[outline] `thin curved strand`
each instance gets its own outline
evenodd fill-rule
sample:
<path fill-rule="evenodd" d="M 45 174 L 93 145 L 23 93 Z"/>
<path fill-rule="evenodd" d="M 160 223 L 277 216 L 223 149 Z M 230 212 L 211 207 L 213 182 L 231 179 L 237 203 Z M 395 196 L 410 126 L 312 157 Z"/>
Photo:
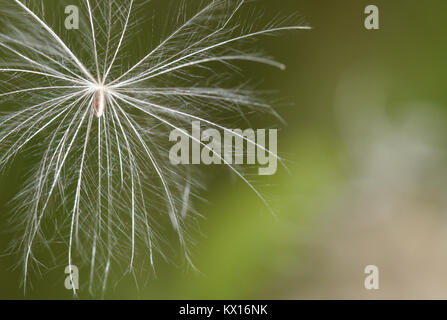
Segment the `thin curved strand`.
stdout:
<path fill-rule="evenodd" d="M 67 46 L 57 34 L 31 10 L 28 7 L 18 0 L 13 0 L 21 7 L 37 21 L 44 29 L 48 31 L 51 36 L 57 41 L 73 60 L 84 74 L 94 82 L 96 82 L 94 78 L 86 68 L 80 61 Z"/>

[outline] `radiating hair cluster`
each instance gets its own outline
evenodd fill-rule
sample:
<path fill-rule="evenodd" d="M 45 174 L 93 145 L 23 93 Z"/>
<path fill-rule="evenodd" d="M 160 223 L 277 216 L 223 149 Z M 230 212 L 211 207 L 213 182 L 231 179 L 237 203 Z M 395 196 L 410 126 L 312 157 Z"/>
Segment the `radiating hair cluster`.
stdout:
<path fill-rule="evenodd" d="M 171 1 L 172 9 L 165 17 L 157 14 L 157 1 L 92 1 L 84 0 L 60 1 L 49 10 L 50 1 L 34 1 L 13 0 L 2 3 L 0 25 L 0 106 L 3 114 L 0 120 L 0 167 L 11 165 L 19 152 L 36 163 L 15 200 L 16 208 L 11 225 L 22 235 L 16 237 L 11 248 L 20 253 L 26 287 L 30 272 L 52 264 L 87 266 L 89 270 L 89 289 L 105 290 L 111 267 L 123 266 L 131 272 L 135 269 L 135 256 L 146 256 L 147 266 L 154 266 L 154 255 L 165 257 L 165 248 L 171 244 L 168 235 L 173 229 L 186 261 L 191 264 L 188 227 L 198 215 L 191 203 L 203 188 L 202 182 L 191 168 L 173 166 L 169 160 L 169 134 L 172 130 L 191 126 L 194 121 L 226 132 L 232 117 L 244 117 L 254 112 L 278 116 L 271 107 L 242 84 L 227 86 L 232 75 L 240 73 L 238 62 L 257 63 L 284 69 L 284 65 L 265 55 L 259 54 L 253 39 L 290 30 L 310 29 L 296 23 L 296 19 L 272 19 L 268 25 L 260 26 L 255 18 L 248 21 L 242 13 L 246 1 L 215 0 L 205 1 Z M 67 30 L 64 26 L 64 7 L 72 4 L 79 8 L 79 30 Z M 262 196 L 240 169 L 222 158 L 223 163 L 269 206 Z M 65 248 L 63 257 L 54 256 L 56 246 Z M 257 143 L 241 135 L 249 145 Z M 61 9 L 55 14 L 54 6 Z"/>

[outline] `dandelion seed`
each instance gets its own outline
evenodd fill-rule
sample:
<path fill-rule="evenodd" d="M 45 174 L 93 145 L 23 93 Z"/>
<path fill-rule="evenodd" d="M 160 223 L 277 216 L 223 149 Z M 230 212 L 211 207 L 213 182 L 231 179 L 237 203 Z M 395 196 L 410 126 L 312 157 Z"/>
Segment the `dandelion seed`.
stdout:
<path fill-rule="evenodd" d="M 221 70 L 235 71 L 237 61 L 263 64 L 284 70 L 284 65 L 258 53 L 243 43 L 262 36 L 293 30 L 309 29 L 287 19 L 274 21 L 264 28 L 256 27 L 256 22 L 248 23 L 239 16 L 245 1 L 214 0 L 177 5 L 177 18 L 153 16 L 153 25 L 166 24 L 173 29 L 165 37 L 161 36 L 162 27 L 154 28 L 150 35 L 157 44 L 135 60 L 136 52 L 130 45 L 142 34 L 147 38 L 144 22 L 136 18 L 148 14 L 136 14 L 140 9 L 148 10 L 152 3 L 132 1 L 101 1 L 75 0 L 80 12 L 79 30 L 65 30 L 45 18 L 46 1 L 13 0 L 3 4 L 0 21 L 0 96 L 5 115 L 0 118 L 0 167 L 4 167 L 19 153 L 32 146 L 33 152 L 27 154 L 37 165 L 15 200 L 17 206 L 12 224 L 24 235 L 12 243 L 12 250 L 21 252 L 25 288 L 32 270 L 39 271 L 46 263 L 43 252 L 48 251 L 51 257 L 55 244 L 67 244 L 67 253 L 61 264 L 90 267 L 89 290 L 106 290 L 110 271 L 127 261 L 127 271 L 134 272 L 135 257 L 147 255 L 148 264 L 154 269 L 155 256 L 164 257 L 166 239 L 162 226 L 169 224 L 175 232 L 187 263 L 191 263 L 187 228 L 197 215 L 192 202 L 204 184 L 189 171 L 169 164 L 166 142 L 170 130 L 191 126 L 191 121 L 199 121 L 217 129 L 229 131 L 223 117 L 228 114 L 245 115 L 252 111 L 276 114 L 271 107 L 242 86 L 234 88 L 225 86 Z M 267 202 L 240 169 L 221 158 L 222 162 L 254 191 L 268 207 Z M 246 142 L 272 154 L 268 149 L 241 135 Z"/>
<path fill-rule="evenodd" d="M 96 116 L 99 118 L 103 115 L 106 106 L 105 91 L 106 90 L 103 85 L 99 85 L 95 92 L 93 100 L 93 107 L 95 111 Z"/>

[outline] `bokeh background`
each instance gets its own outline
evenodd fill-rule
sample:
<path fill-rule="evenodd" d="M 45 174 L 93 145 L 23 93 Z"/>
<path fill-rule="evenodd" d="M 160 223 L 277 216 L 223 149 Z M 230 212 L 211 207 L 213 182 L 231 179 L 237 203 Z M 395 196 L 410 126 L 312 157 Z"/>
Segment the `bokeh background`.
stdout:
<path fill-rule="evenodd" d="M 446 165 L 447 47 L 446 2 L 433 0 L 423 2 L 414 0 L 375 1 L 351 0 L 258 0 L 255 5 L 264 11 L 284 14 L 299 13 L 314 30 L 287 33 L 259 40 L 258 44 L 288 67 L 285 71 L 254 67 L 248 70 L 255 79 L 261 79 L 261 88 L 276 90 L 279 112 L 288 122 L 279 132 L 279 152 L 287 161 L 290 173 L 280 167 L 276 175 L 258 179 L 263 193 L 275 209 L 278 219 L 272 217 L 249 188 L 222 168 L 213 168 L 209 173 L 208 188 L 202 195 L 208 202 L 199 202 L 194 206 L 207 218 L 200 221 L 200 234 L 193 249 L 193 258 L 199 273 L 159 260 L 156 277 L 148 276 L 146 281 L 136 283 L 131 275 L 115 276 L 104 298 L 139 299 L 375 299 L 447 298 L 447 176 Z M 54 267 L 33 280 L 33 288 L 24 296 L 20 283 L 22 275 L 14 266 L 17 256 L 0 256 L 0 299 L 72 299 L 72 292 L 65 289 L 63 267 Z M 12 236 L 7 231 L 8 202 L 20 188 L 26 168 L 26 157 L 20 157 L 8 174 L 1 179 L 0 190 L 1 249 L 5 249 Z M 378 5 L 380 12 L 380 30 L 369 31 L 364 28 L 364 8 L 370 4 Z M 380 273 L 380 289 L 368 291 L 364 287 L 364 267 L 371 264 L 378 266 Z M 92 298 L 86 291 L 81 290 L 80 298 Z"/>

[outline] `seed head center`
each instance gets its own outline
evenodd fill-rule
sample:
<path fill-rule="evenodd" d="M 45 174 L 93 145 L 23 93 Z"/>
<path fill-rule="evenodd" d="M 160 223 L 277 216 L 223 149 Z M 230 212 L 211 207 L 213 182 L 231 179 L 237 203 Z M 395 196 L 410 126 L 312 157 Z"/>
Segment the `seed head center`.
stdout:
<path fill-rule="evenodd" d="M 96 86 L 96 87 L 93 99 L 93 106 L 96 116 L 99 118 L 104 114 L 106 106 L 106 99 L 107 87 L 102 84 L 100 84 Z"/>

